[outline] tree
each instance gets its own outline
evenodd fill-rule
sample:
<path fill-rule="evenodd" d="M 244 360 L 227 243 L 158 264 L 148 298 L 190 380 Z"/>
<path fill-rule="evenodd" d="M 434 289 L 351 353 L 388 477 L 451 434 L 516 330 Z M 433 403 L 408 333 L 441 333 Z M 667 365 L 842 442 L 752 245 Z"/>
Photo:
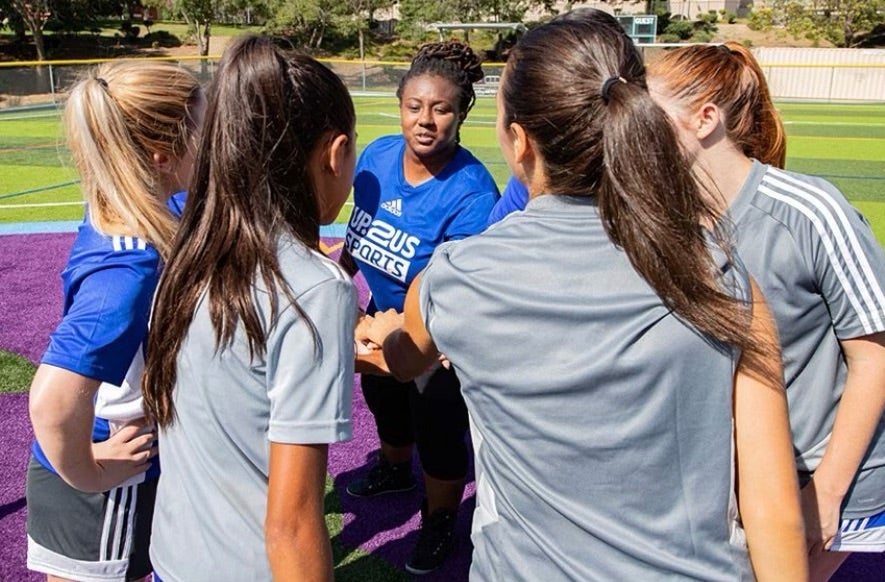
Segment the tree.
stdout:
<path fill-rule="evenodd" d="M 793 36 L 804 36 L 810 39 L 825 39 L 840 47 L 856 47 L 860 37 L 885 23 L 885 0 L 776 0 L 769 3 L 773 22 L 783 25 Z"/>
<path fill-rule="evenodd" d="M 222 4 L 221 8 L 224 16 L 224 21 L 229 23 L 234 21 L 245 24 L 251 24 L 255 22 L 263 23 L 270 17 L 270 8 L 268 0 L 225 0 Z"/>
<path fill-rule="evenodd" d="M 26 38 L 26 28 L 23 20 L 20 14 L 13 8 L 11 0 L 0 0 L 0 28 L 5 26 L 13 32 L 16 42 L 24 42 Z"/>
<path fill-rule="evenodd" d="M 358 42 L 360 59 L 364 59 L 365 53 L 366 33 L 369 29 L 374 19 L 375 11 L 387 8 L 393 5 L 396 0 L 342 0 L 339 5 L 333 17 L 333 23 L 338 31 L 346 35 L 356 34 Z"/>
<path fill-rule="evenodd" d="M 615 14 L 622 14 L 625 5 L 632 5 L 644 4 L 647 14 L 654 14 L 648 11 L 651 7 L 652 2 L 645 0 L 600 0 L 604 3 L 610 6 Z"/>
<path fill-rule="evenodd" d="M 175 14 L 180 14 L 195 36 L 201 56 L 207 56 L 209 51 L 209 43 L 211 35 L 211 26 L 223 4 L 223 0 L 143 0 L 142 4 L 146 7 L 152 7 L 160 9 L 169 9 Z"/>
<path fill-rule="evenodd" d="M 400 0 L 400 16 L 405 28 L 415 33 L 423 31 L 425 25 L 435 22 L 498 22 L 516 19 L 521 21 L 529 4 L 528 0 L 455 0 L 447 2 L 441 2 L 437 0 Z"/>
<path fill-rule="evenodd" d="M 46 59 L 45 47 L 43 33 L 44 27 L 46 23 L 52 15 L 51 6 L 51 0 L 10 0 L 10 6 L 19 16 L 27 29 L 31 32 L 37 53 L 37 60 L 42 61 Z"/>
<path fill-rule="evenodd" d="M 307 48 L 320 48 L 327 30 L 333 26 L 333 12 L 337 3 L 333 0 L 277 0 L 271 9 L 272 16 L 267 25 L 268 30 L 277 33 L 286 34 Z"/>
<path fill-rule="evenodd" d="M 131 21 L 129 2 L 121 0 L 52 0 L 51 5 L 52 16 L 46 26 L 46 30 L 59 31 L 71 33 L 98 27 L 98 21 L 107 18 L 118 18 L 125 15 Z"/>

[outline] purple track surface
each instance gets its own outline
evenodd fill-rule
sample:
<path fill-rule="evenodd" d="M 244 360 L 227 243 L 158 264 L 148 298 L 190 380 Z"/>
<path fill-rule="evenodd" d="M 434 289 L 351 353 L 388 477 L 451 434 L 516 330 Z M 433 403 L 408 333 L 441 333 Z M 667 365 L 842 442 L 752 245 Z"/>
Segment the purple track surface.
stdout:
<path fill-rule="evenodd" d="M 0 349 L 18 354 L 36 363 L 47 345 L 48 336 L 61 314 L 60 274 L 75 235 L 65 234 L 0 235 Z M 373 420 L 357 387 L 354 405 L 354 440 L 330 447 L 329 469 L 340 497 L 344 518 L 343 530 L 338 541 L 346 547 L 358 547 L 399 567 L 403 564 L 415 540 L 419 518 L 417 512 L 422 492 L 363 500 L 351 498 L 343 491 L 346 484 L 367 471 L 378 444 Z M 0 582 L 13 582 L 43 579 L 25 569 L 26 551 L 24 481 L 32 433 L 28 419 L 26 394 L 0 395 Z M 474 484 L 469 482 L 458 523 L 460 541 L 457 553 L 443 569 L 422 579 L 433 581 L 457 582 L 467 579 L 470 558 L 469 523 L 474 503 Z M 837 582 L 885 582 L 885 554 L 853 555 L 833 579 Z M 324 243 L 334 249 L 340 240 L 324 238 Z M 361 297 L 365 301 L 365 287 L 360 287 Z"/>

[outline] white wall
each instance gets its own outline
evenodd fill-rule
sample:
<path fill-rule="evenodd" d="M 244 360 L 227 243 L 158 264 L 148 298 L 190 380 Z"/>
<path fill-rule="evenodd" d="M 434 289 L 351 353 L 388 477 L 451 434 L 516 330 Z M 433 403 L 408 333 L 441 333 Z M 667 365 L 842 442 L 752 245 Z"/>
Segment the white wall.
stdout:
<path fill-rule="evenodd" d="M 801 99 L 831 101 L 864 101 L 885 102 L 885 49 L 796 48 L 776 47 L 759 47 L 752 50 L 767 76 L 773 99 Z"/>

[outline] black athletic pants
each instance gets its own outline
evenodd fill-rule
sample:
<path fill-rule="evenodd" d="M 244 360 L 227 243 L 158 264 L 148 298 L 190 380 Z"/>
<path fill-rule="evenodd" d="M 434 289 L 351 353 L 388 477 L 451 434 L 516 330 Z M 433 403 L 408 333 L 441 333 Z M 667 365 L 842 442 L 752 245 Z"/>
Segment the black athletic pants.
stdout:
<path fill-rule="evenodd" d="M 460 384 L 454 371 L 440 367 L 431 376 L 423 390 L 419 391 L 415 381 L 402 383 L 393 378 L 363 374 L 361 378 L 363 394 L 370 410 L 374 416 L 381 441 L 396 448 L 416 444 L 423 471 L 432 477 L 443 480 L 456 480 L 466 476 L 468 463 L 468 451 L 465 439 L 469 426 L 466 406 L 460 391 Z"/>

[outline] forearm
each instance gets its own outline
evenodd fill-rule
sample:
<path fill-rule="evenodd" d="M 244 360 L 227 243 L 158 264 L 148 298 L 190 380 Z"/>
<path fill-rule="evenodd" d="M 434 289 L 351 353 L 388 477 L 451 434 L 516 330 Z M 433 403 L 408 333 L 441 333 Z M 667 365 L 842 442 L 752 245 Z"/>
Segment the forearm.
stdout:
<path fill-rule="evenodd" d="M 72 486 L 85 491 L 96 491 L 99 474 L 92 451 L 92 432 L 94 417 L 93 398 L 100 382 L 51 366 L 41 365 L 32 383 L 29 406 L 31 419 L 37 441 L 49 461 L 62 478 Z"/>
<path fill-rule="evenodd" d="M 375 313 L 375 321 L 369 330 L 370 339 L 382 348 L 387 368 L 396 379 L 403 382 L 417 378 L 439 359 L 439 353 L 423 322 L 418 296 L 423 275 L 419 273 L 409 286 L 402 315 L 390 309 L 383 313 Z"/>
<path fill-rule="evenodd" d="M 807 566 L 805 536 L 788 414 L 787 401 L 783 384 L 780 351 L 774 348 L 757 353 L 745 352 L 739 364 L 734 383 L 734 433 L 736 454 L 738 507 L 746 535 L 750 558 L 756 578 L 761 581 L 778 580 L 807 580 Z M 777 338 L 773 320 L 759 288 L 753 283 L 754 301 L 752 331 L 758 340 L 777 347 Z M 759 370 L 769 370 L 767 374 L 758 374 Z"/>
<path fill-rule="evenodd" d="M 302 445 L 271 442 L 268 487 L 267 510 L 264 527 L 267 553 L 274 580 L 281 581 L 332 581 L 332 562 L 330 542 L 324 519 L 324 499 L 328 445 Z"/>
<path fill-rule="evenodd" d="M 758 396 L 753 408 L 744 407 L 744 417 L 748 412 L 755 415 L 755 420 L 742 419 L 736 429 L 738 444 L 738 501 L 742 523 L 745 529 L 750 557 L 756 578 L 760 581 L 775 580 L 805 580 L 807 576 L 806 543 L 804 524 L 799 498 L 798 484 L 792 451 L 785 397 L 781 403 L 774 393 L 776 388 L 756 384 L 753 390 L 770 392 L 761 395 L 762 407 Z"/>
<path fill-rule="evenodd" d="M 767 503 L 757 501 L 750 511 L 741 510 L 742 523 L 745 529 L 750 558 L 756 579 L 760 582 L 771 581 L 803 581 L 807 579 L 808 573 L 807 554 L 804 525 L 798 505 L 798 494 L 794 509 L 792 501 L 785 515 L 785 508 L 774 501 Z M 744 508 L 749 508 L 750 503 L 744 502 L 739 504 Z"/>
<path fill-rule="evenodd" d="M 840 501 L 847 492 L 855 476 L 885 410 L 885 348 L 875 341 L 864 340 L 851 340 L 843 343 L 848 359 L 848 373 L 846 383 L 836 415 L 832 432 L 824 454 L 814 474 L 815 486 L 819 494 L 824 494 Z"/>
<path fill-rule="evenodd" d="M 397 329 L 390 333 L 383 343 L 383 355 L 390 373 L 398 380 L 402 382 L 409 381 L 421 375 L 437 360 L 438 356 L 436 352 L 423 351 L 417 347 L 407 332 L 401 329 Z"/>

